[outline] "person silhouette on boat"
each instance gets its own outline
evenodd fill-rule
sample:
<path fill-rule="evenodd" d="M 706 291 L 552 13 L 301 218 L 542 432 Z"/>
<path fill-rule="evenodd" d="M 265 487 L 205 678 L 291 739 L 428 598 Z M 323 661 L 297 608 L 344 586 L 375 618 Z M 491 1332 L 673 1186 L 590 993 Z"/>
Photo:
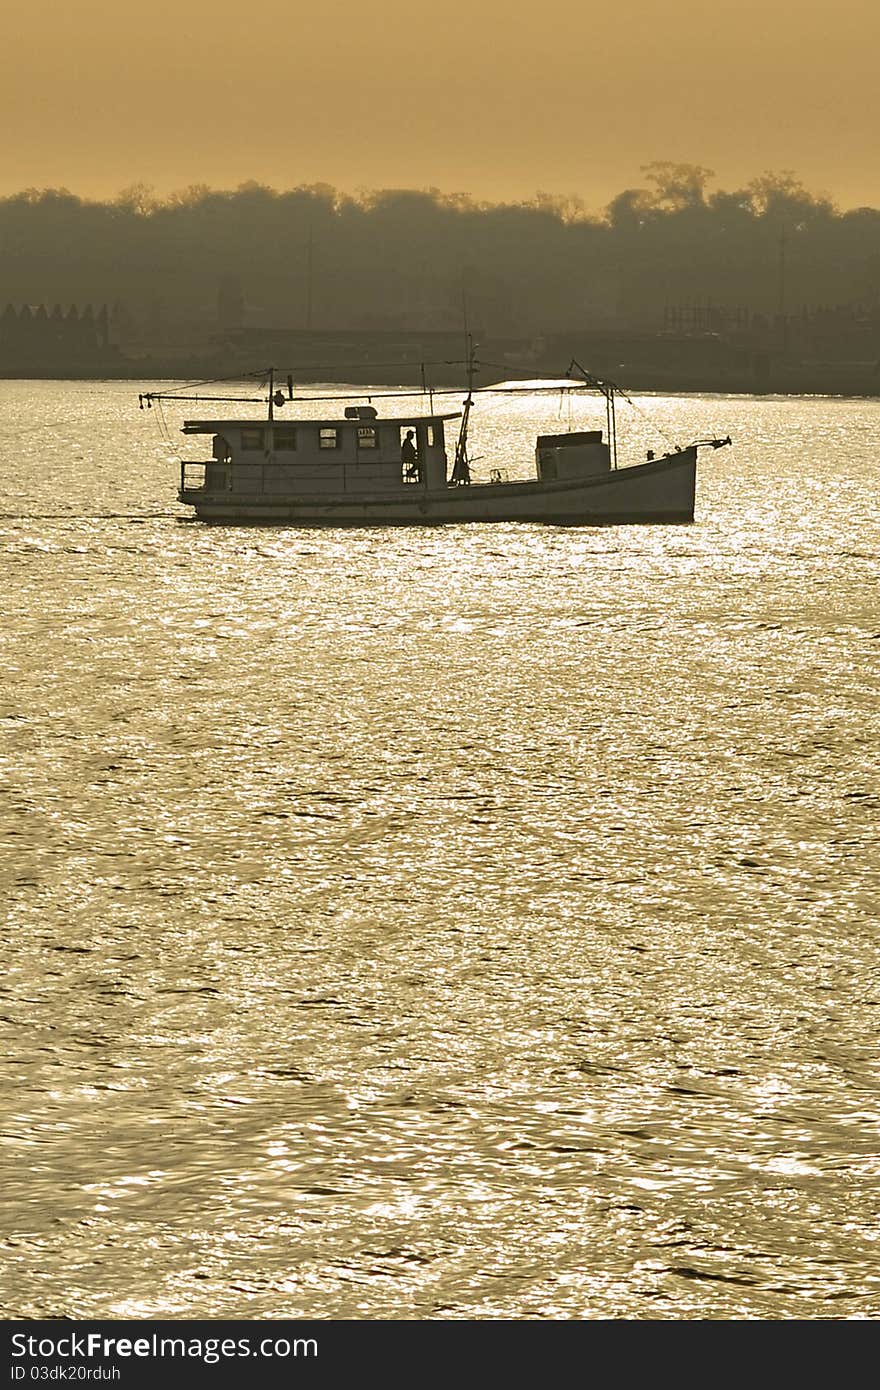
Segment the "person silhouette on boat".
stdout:
<path fill-rule="evenodd" d="M 420 473 L 417 450 L 414 441 L 414 430 L 408 430 L 401 448 L 401 457 L 405 478 L 416 481 L 420 480 Z"/>

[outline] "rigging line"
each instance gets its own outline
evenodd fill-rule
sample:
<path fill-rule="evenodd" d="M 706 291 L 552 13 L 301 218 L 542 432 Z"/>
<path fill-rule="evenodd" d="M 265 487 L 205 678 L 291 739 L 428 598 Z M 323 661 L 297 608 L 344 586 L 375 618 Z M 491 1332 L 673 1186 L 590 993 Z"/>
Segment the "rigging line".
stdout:
<path fill-rule="evenodd" d="M 676 442 L 670 438 L 666 432 L 647 412 L 637 405 L 627 393 L 621 387 L 615 387 L 615 389 L 634 410 L 642 416 L 646 423 L 654 429 L 671 449 L 677 448 Z"/>
<path fill-rule="evenodd" d="M 181 382 L 177 390 L 161 393 L 168 399 L 179 397 L 185 392 L 215 385 L 220 385 L 236 381 L 256 380 L 264 383 L 268 381 L 268 368 L 254 373 L 241 372 L 225 377 Z M 466 362 L 461 359 L 437 359 L 415 364 L 411 361 L 401 362 L 361 362 L 348 364 L 348 369 L 367 370 L 411 370 L 417 365 L 424 371 L 424 367 L 445 366 L 467 366 Z M 309 372 L 344 371 L 347 367 L 336 362 L 325 363 L 299 364 L 289 368 L 284 367 L 274 369 L 278 375 L 283 373 L 298 375 Z M 498 370 L 526 370 L 521 368 L 511 368 L 508 364 L 478 363 L 474 364 L 477 371 L 482 366 L 488 366 Z M 158 393 L 144 393 L 144 395 L 157 395 Z"/>
<path fill-rule="evenodd" d="M 157 417 L 159 421 L 160 433 L 161 436 L 169 447 L 173 448 L 174 444 L 161 400 L 157 404 Z"/>
<path fill-rule="evenodd" d="M 165 392 L 143 392 L 143 399 L 156 401 L 160 398 L 171 401 L 213 400 L 219 402 L 265 404 L 265 397 L 224 396 L 194 396 L 183 394 L 183 391 L 196 388 L 181 388 L 181 391 Z M 372 394 L 390 396 L 422 395 L 428 390 L 443 394 L 458 394 L 462 388 L 456 387 L 445 388 L 425 385 L 421 389 L 405 390 L 396 390 L 382 393 L 372 392 Z M 363 390 L 324 396 L 297 396 L 299 400 L 306 399 L 339 400 L 352 399 L 368 394 L 366 384 Z M 298 373 L 321 370 L 317 367 L 297 369 Z M 371 364 L 377 367 L 398 367 L 402 364 Z"/>
<path fill-rule="evenodd" d="M 540 386 L 532 386 L 524 381 L 520 387 L 507 387 L 500 385 L 490 385 L 474 388 L 473 394 L 492 394 L 503 395 L 507 394 L 522 396 L 538 394 L 559 394 L 563 396 L 570 396 L 578 392 L 583 392 L 589 389 L 586 383 L 573 382 L 569 385 L 551 384 Z"/>
<path fill-rule="evenodd" d="M 604 394 L 609 404 L 609 409 L 612 409 L 611 402 L 613 395 L 619 395 L 627 402 L 634 411 L 642 416 L 646 424 L 650 426 L 664 441 L 672 451 L 680 447 L 652 417 L 635 402 L 625 389 L 616 382 L 601 379 L 588 372 L 577 362 L 573 359 L 569 369 L 576 367 L 581 372 L 587 383 Z"/>
<path fill-rule="evenodd" d="M 555 383 L 546 389 L 559 389 L 559 383 L 564 383 L 566 387 L 580 388 L 591 383 L 570 377 L 566 372 L 561 371 L 555 376 L 545 374 L 535 375 L 533 370 L 529 375 L 523 378 L 521 385 L 526 387 L 532 382 L 541 381 Z M 515 379 L 509 374 L 513 370 L 527 370 L 525 369 L 512 369 L 509 364 L 503 364 L 487 362 L 481 362 L 479 366 L 506 373 L 504 380 L 509 382 Z M 595 377 L 591 381 L 595 383 Z"/>
<path fill-rule="evenodd" d="M 244 381 L 257 378 L 259 374 L 239 372 L 231 376 L 221 378 L 187 381 L 181 381 L 177 389 L 181 391 L 188 391 L 216 385 L 221 385 L 238 381 Z M 165 395 L 171 396 L 175 393 L 169 392 Z"/>
<path fill-rule="evenodd" d="M 616 383 L 605 381 L 586 372 L 587 380 L 579 383 L 573 382 L 573 386 L 580 390 L 610 388 L 627 402 L 635 412 L 641 415 L 645 421 L 664 441 L 671 450 L 678 447 L 676 443 L 648 412 L 639 407 L 629 394 Z M 511 370 L 525 372 L 528 368 L 492 363 L 483 363 L 484 366 L 503 371 Z M 476 388 L 480 390 L 495 390 L 499 392 L 516 393 L 518 388 Z M 532 387 L 533 392 L 551 390 L 555 391 L 556 387 Z M 565 386 L 564 391 L 571 389 Z"/>
<path fill-rule="evenodd" d="M 368 396 L 370 400 L 375 399 L 405 399 L 424 396 L 424 392 L 420 389 L 388 391 L 384 392 L 365 387 L 362 391 L 354 391 L 344 394 L 320 395 L 300 395 L 296 397 L 296 404 L 305 404 L 317 402 L 341 402 L 361 399 Z M 446 396 L 459 396 L 462 388 L 442 388 L 428 387 L 430 394 Z"/>
<path fill-rule="evenodd" d="M 409 361 L 384 362 L 362 361 L 345 364 L 334 362 L 297 364 L 290 368 L 278 368 L 279 373 L 291 372 L 301 375 L 307 372 L 343 372 L 347 370 L 367 371 L 386 370 L 390 369 L 412 371 L 419 368 L 439 366 L 463 366 L 462 361 L 440 359 L 416 363 Z"/>
<path fill-rule="evenodd" d="M 364 389 L 343 394 L 321 395 L 300 395 L 295 398 L 295 404 L 305 404 L 317 402 L 354 401 L 367 397 L 381 399 L 403 399 L 423 395 L 422 390 L 377 392 L 371 388 L 365 386 Z M 176 394 L 156 393 L 144 393 L 143 399 L 156 402 L 160 400 L 169 401 L 173 403 L 214 402 L 238 404 L 266 404 L 265 398 L 213 396 L 180 396 Z M 430 388 L 435 395 L 459 396 L 461 388 Z"/>
<path fill-rule="evenodd" d="M 381 391 L 365 386 L 360 390 L 353 390 L 343 393 L 321 394 L 300 394 L 295 399 L 298 404 L 352 401 L 366 397 L 391 400 L 417 397 L 426 394 L 421 388 Z M 489 385 L 471 387 L 471 394 L 514 394 L 518 395 L 561 392 L 565 395 L 592 389 L 588 383 L 574 380 L 562 383 L 561 380 L 551 384 L 530 386 L 525 382 L 520 386 Z M 266 404 L 266 397 L 222 396 L 185 396 L 177 393 L 151 392 L 142 394 L 145 401 L 169 401 L 173 403 L 195 403 Z M 459 397 L 463 388 L 430 386 L 426 388 L 431 396 L 444 396 Z"/>
<path fill-rule="evenodd" d="M 519 366 L 515 364 L 507 363 L 502 364 L 480 360 L 478 366 L 487 367 L 509 373 L 517 373 L 524 374 L 526 380 L 547 379 L 546 375 L 540 375 L 536 377 L 534 367 Z M 563 379 L 565 375 L 564 371 L 558 374 L 558 379 Z"/>
<path fill-rule="evenodd" d="M 244 380 L 248 374 L 240 374 L 236 377 L 222 378 L 190 385 L 182 385 L 175 391 L 142 393 L 142 399 L 149 402 L 161 399 L 180 402 L 197 400 L 222 402 L 235 404 L 242 403 L 265 404 L 265 397 L 224 396 L 193 396 L 184 393 L 197 389 L 200 384 L 220 384 L 225 381 Z M 371 395 L 389 398 L 410 396 L 424 394 L 426 390 L 432 395 L 458 395 L 463 387 L 444 387 L 427 384 L 424 372 L 425 366 L 457 366 L 462 364 L 454 359 L 420 363 L 423 382 L 422 390 L 396 390 L 385 392 L 370 391 Z M 326 401 L 356 399 L 367 394 L 366 383 L 363 389 L 329 395 L 301 395 L 297 400 Z M 291 377 L 296 373 L 301 383 L 303 373 L 332 370 L 342 370 L 338 364 L 301 365 L 292 369 L 275 369 L 278 376 L 285 372 Z M 412 370 L 414 363 L 384 363 L 356 364 L 359 371 L 368 365 L 370 370 L 405 369 Z M 260 380 L 265 384 L 269 379 L 264 372 Z"/>
<path fill-rule="evenodd" d="M 265 397 L 221 396 L 184 396 L 173 393 L 143 393 L 143 400 L 151 402 L 167 401 L 184 403 L 189 402 L 213 402 L 239 404 L 245 404 L 249 403 L 265 405 Z"/>
<path fill-rule="evenodd" d="M 300 394 L 295 397 L 295 404 L 304 404 L 355 401 L 365 398 L 371 399 L 404 400 L 425 395 L 423 389 L 378 391 L 365 386 L 363 390 L 355 390 L 344 393 L 322 394 Z M 509 394 L 520 395 L 561 392 L 566 395 L 592 390 L 587 383 L 572 381 L 562 385 L 558 383 L 536 386 L 505 387 L 498 385 L 474 386 L 471 391 L 472 396 L 480 394 Z M 165 401 L 175 404 L 198 403 L 218 403 L 266 405 L 266 397 L 222 396 L 186 396 L 175 393 L 143 393 L 143 400 L 153 402 Z M 427 386 L 429 397 L 459 397 L 463 388 Z"/>

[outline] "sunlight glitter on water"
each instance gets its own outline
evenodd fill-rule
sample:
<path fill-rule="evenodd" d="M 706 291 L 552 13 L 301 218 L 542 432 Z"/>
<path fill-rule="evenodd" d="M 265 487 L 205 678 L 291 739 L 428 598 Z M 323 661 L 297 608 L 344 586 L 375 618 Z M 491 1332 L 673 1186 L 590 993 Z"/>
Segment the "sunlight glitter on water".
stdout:
<path fill-rule="evenodd" d="M 879 404 L 710 398 L 639 400 L 682 438 L 731 431 L 735 451 L 700 468 L 696 526 L 572 531 L 511 526 L 363 533 L 203 529 L 182 520 L 168 451 L 139 430 L 125 385 L 51 387 L 59 441 L 24 431 L 43 387 L 5 382 L 4 607 L 4 1010 L 17 1097 L 7 1120 L 8 1315 L 201 1317 L 876 1317 L 874 1037 L 878 1015 L 876 749 Z M 530 466 L 536 433 L 559 420 L 543 397 L 487 420 L 484 446 L 507 450 L 509 469 Z M 629 439 L 634 454 L 657 443 L 642 421 Z"/>

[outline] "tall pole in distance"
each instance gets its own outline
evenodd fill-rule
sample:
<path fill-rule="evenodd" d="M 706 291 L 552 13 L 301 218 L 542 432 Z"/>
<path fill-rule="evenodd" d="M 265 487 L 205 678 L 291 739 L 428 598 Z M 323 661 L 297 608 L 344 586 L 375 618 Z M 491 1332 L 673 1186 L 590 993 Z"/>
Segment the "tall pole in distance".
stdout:
<path fill-rule="evenodd" d="M 312 328 L 313 288 L 313 231 L 311 222 L 309 226 L 307 246 L 307 291 L 306 314 L 306 327 L 309 332 Z"/>
<path fill-rule="evenodd" d="M 784 354 L 787 350 L 786 284 L 786 227 L 784 222 L 781 227 L 779 242 L 779 275 L 778 298 L 778 313 L 780 324 L 782 348 Z"/>

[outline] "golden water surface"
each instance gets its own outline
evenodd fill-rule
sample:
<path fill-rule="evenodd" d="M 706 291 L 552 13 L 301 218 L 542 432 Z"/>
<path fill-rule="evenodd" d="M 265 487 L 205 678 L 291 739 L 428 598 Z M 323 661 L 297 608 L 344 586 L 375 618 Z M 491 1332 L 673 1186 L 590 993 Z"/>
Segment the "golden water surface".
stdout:
<path fill-rule="evenodd" d="M 425 1319 L 872 1318 L 880 1315 L 878 743 L 880 401 L 652 397 L 620 428 L 623 460 L 657 446 L 648 416 L 678 442 L 730 431 L 734 449 L 701 455 L 694 526 L 563 529 L 510 525 L 354 531 L 202 527 L 175 501 L 178 416 L 169 416 L 171 445 L 136 401 L 139 383 L 0 383 L 2 587 L 2 998 L 5 1174 L 2 1315 L 8 1317 Z M 537 431 L 602 424 L 594 405 L 533 396 L 479 408 L 473 428 L 477 471 L 529 472 Z"/>

